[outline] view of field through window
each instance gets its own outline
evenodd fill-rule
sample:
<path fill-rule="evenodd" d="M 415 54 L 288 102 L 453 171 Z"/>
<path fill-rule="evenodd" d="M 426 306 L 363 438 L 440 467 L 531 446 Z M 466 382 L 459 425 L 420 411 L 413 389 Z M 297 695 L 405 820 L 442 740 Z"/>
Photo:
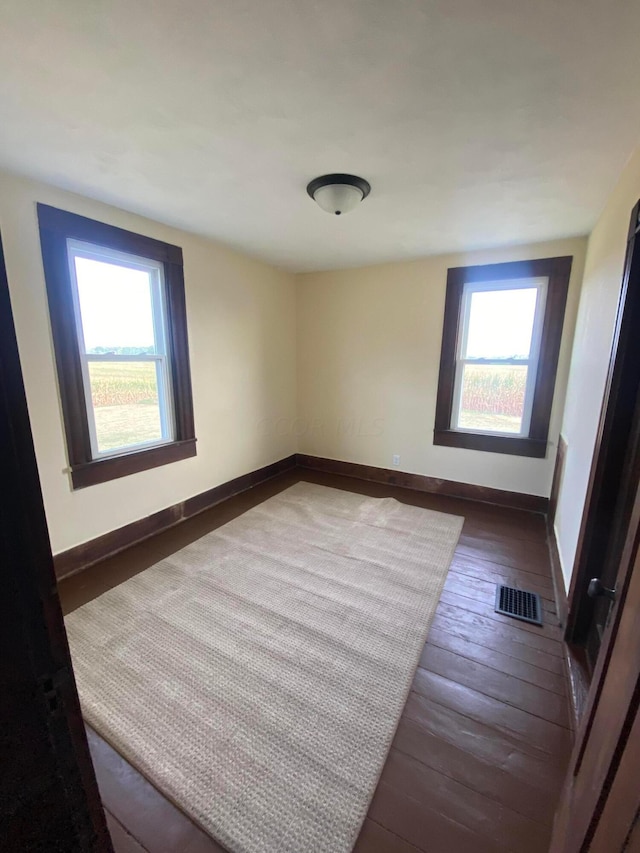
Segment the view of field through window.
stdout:
<path fill-rule="evenodd" d="M 158 347 L 155 339 L 151 277 L 149 271 L 93 258 L 75 257 L 75 263 L 85 354 L 89 356 L 87 364 L 98 451 L 102 453 L 163 440 L 157 364 L 155 360 L 133 360 L 137 357 L 158 354 Z"/>
<path fill-rule="evenodd" d="M 528 363 L 531 353 L 535 315 L 539 291 L 536 287 L 509 287 L 504 284 L 493 289 L 490 284 L 468 292 L 466 328 L 461 351 L 460 403 L 457 420 L 457 428 L 482 431 L 518 434 L 522 431 L 527 389 Z M 472 363 L 480 359 L 484 363 Z M 521 360 L 523 364 L 512 363 Z"/>
<path fill-rule="evenodd" d="M 479 365 L 465 364 L 463 373 L 459 424 L 462 429 L 516 433 L 521 431 L 528 367 L 513 365 Z"/>
<path fill-rule="evenodd" d="M 130 362 L 89 361 L 89 372 L 98 446 L 100 452 L 162 439 L 162 434 L 155 362 L 148 361 Z"/>

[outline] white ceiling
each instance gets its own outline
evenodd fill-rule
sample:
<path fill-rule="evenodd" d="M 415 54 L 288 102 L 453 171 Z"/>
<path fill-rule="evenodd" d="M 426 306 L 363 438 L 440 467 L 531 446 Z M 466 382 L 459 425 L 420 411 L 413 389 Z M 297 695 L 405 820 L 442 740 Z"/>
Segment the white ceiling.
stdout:
<path fill-rule="evenodd" d="M 637 80 L 640 4 L 635 0 L 103 0 L 3 0 L 0 9 L 0 167 L 26 174 L 221 241 L 291 270 L 327 269 L 586 233 L 592 226 L 625 161 L 640 138 L 640 87 Z M 371 196 L 349 216 L 330 217 L 305 195 L 308 180 L 331 171 L 355 172 L 372 182 Z"/>

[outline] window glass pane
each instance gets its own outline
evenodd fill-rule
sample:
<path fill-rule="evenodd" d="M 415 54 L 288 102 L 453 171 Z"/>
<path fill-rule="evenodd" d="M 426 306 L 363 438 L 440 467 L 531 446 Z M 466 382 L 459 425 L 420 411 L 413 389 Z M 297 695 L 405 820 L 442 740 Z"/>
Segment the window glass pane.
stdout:
<path fill-rule="evenodd" d="M 88 258 L 74 256 L 82 326 L 86 352 L 92 354 L 111 353 L 125 355 L 152 353 L 156 351 L 154 332 L 150 273 L 146 271 Z"/>
<path fill-rule="evenodd" d="M 156 365 L 155 361 L 122 362 L 88 361 L 91 396 L 94 410 L 98 453 L 105 452 L 146 442 L 163 440 L 162 434 Z"/>
<path fill-rule="evenodd" d="M 520 433 L 524 411 L 525 394 L 528 368 L 524 366 L 512 365 L 481 365 L 465 364 L 463 369 L 458 427 L 464 429 L 513 433 Z"/>
<path fill-rule="evenodd" d="M 462 358 L 529 358 L 538 292 L 537 288 L 519 288 L 482 291 L 475 291 L 470 294 L 470 306 L 466 347 L 466 351 L 462 353 Z"/>

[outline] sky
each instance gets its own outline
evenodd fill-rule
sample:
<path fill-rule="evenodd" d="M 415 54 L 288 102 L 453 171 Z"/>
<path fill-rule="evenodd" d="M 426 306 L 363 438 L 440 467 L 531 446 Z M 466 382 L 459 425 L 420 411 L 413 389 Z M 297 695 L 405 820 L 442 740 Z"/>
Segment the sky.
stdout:
<path fill-rule="evenodd" d="M 85 346 L 88 352 L 98 347 L 151 347 L 154 343 L 150 280 L 148 272 L 105 262 L 75 256 L 75 261 Z M 536 288 L 521 288 L 511 290 L 479 291 L 472 294 L 467 350 L 462 357 L 475 358 L 529 356 L 537 294 Z"/>
<path fill-rule="evenodd" d="M 99 346 L 108 347 L 151 347 L 154 343 L 150 280 L 148 272 L 90 259 L 75 256 L 75 262 L 83 330 L 86 350 L 90 351 Z"/>
<path fill-rule="evenodd" d="M 538 289 L 532 288 L 491 291 L 477 291 L 472 294 L 467 350 L 462 356 L 468 358 L 528 357 L 530 348 Z"/>

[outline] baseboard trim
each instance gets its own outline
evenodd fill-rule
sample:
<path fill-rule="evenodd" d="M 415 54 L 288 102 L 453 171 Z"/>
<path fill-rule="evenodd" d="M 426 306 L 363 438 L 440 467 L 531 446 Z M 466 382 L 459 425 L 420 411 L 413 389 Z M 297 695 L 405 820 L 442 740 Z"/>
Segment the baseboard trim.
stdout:
<path fill-rule="evenodd" d="M 296 466 L 296 456 L 292 455 L 281 460 L 233 479 L 164 509 L 60 553 L 54 556 L 54 566 L 57 579 L 60 580 L 81 571 L 98 562 L 186 520 L 233 496 L 245 491 Z"/>
<path fill-rule="evenodd" d="M 446 480 L 388 469 L 302 454 L 296 454 L 296 465 L 301 468 L 352 477 L 358 479 L 376 482 L 424 492 L 466 499 L 544 514 L 548 511 L 548 499 L 543 497 Z"/>
<path fill-rule="evenodd" d="M 549 500 L 538 496 L 517 493 L 397 471 L 301 454 L 295 454 L 252 472 L 248 473 L 138 520 L 53 556 L 57 580 L 61 580 L 190 518 L 229 498 L 295 467 L 346 476 L 414 490 L 460 498 L 545 514 Z"/>

